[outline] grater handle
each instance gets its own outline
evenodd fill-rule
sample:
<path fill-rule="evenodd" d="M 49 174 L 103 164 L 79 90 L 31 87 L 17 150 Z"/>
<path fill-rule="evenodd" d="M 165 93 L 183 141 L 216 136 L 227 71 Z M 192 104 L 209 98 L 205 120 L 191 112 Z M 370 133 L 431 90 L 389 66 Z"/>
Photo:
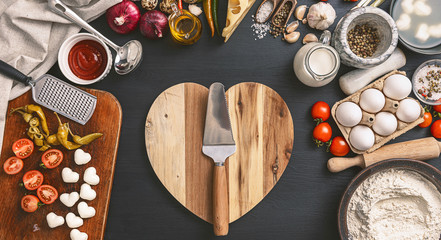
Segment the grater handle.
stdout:
<path fill-rule="evenodd" d="M 21 82 L 27 85 L 29 85 L 32 78 L 24 74 L 15 68 L 5 62 L 1 60 L 0 61 L 0 73 L 4 74 L 4 75 L 9 77 L 13 79 Z"/>

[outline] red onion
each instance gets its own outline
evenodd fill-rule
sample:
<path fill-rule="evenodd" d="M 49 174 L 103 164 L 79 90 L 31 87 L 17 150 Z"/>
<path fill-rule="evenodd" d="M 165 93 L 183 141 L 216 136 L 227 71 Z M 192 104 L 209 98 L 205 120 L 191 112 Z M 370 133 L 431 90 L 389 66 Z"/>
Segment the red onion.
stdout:
<path fill-rule="evenodd" d="M 115 5 L 107 10 L 106 16 L 109 26 L 116 32 L 122 34 L 126 34 L 134 30 L 138 24 L 141 14 L 137 6 L 132 1 L 128 0 L 124 0 L 120 3 Z"/>
<path fill-rule="evenodd" d="M 155 10 L 150 10 L 152 11 L 148 11 L 141 17 L 140 26 L 141 34 L 147 38 L 152 39 L 157 39 L 162 38 L 165 33 L 167 32 L 168 28 L 168 21 L 167 16 L 163 13 L 159 11 Z"/>

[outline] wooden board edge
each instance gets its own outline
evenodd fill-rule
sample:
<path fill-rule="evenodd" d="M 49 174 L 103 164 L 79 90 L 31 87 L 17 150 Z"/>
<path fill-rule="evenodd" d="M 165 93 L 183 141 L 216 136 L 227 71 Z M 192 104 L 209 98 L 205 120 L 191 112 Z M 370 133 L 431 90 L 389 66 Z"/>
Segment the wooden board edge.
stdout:
<path fill-rule="evenodd" d="M 111 194 L 113 186 L 113 182 L 115 169 L 116 162 L 118 149 L 121 130 L 122 122 L 122 108 L 118 100 L 114 95 L 109 92 L 101 90 L 92 89 L 88 89 L 93 92 L 98 92 L 102 94 L 107 95 L 113 100 L 117 107 L 119 113 L 118 126 L 117 138 L 114 147 L 114 151 L 113 155 L 111 173 L 110 172 L 111 177 L 109 185 L 109 189 L 108 194 L 106 197 L 106 206 L 104 216 L 105 216 L 102 227 L 101 232 L 101 240 L 105 239 L 104 238 L 105 230 L 107 224 L 107 220 L 109 209 Z"/>

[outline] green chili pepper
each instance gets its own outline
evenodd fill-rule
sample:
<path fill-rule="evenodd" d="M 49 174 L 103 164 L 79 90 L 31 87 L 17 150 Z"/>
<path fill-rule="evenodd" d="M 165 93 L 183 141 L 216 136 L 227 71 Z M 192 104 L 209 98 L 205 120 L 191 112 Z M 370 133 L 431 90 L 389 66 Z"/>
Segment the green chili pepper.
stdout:
<path fill-rule="evenodd" d="M 82 146 L 82 145 L 70 142 L 68 139 L 69 132 L 68 128 L 68 124 L 66 123 L 63 124 L 60 119 L 57 113 L 55 111 L 54 113 L 59 121 L 59 125 L 57 133 L 57 138 L 60 143 L 67 149 L 69 150 L 73 150 L 78 148 Z"/>
<path fill-rule="evenodd" d="M 46 118 L 42 109 L 40 106 L 32 104 L 30 104 L 28 105 L 14 109 L 13 109 L 11 113 L 15 112 L 16 111 L 22 110 L 27 113 L 30 114 L 34 113 L 35 112 L 39 117 L 41 122 L 41 126 L 43 130 L 46 135 L 49 135 L 49 130 L 47 124 Z M 29 116 L 25 116 L 27 117 L 25 119 L 28 123 L 30 119 L 29 117 L 29 120 L 26 120 Z"/>
<path fill-rule="evenodd" d="M 49 145 L 55 145 L 53 146 L 60 145 L 60 142 L 58 141 L 57 134 L 53 134 L 51 135 L 46 137 L 46 140 Z"/>
<path fill-rule="evenodd" d="M 30 119 L 29 124 L 30 127 L 38 127 L 40 124 L 40 122 L 38 118 L 36 117 L 34 117 Z"/>
<path fill-rule="evenodd" d="M 20 113 L 26 122 L 29 122 L 32 117 L 33 117 L 32 114 L 27 113 L 21 110 L 23 108 L 15 108 L 17 109 L 12 109 L 10 113 L 11 114 L 15 112 L 16 112 Z"/>
<path fill-rule="evenodd" d="M 44 136 L 40 133 L 35 133 L 34 135 L 34 139 L 33 139 L 35 144 L 38 146 L 40 146 L 40 147 L 44 145 Z"/>
<path fill-rule="evenodd" d="M 219 27 L 218 22 L 217 14 L 218 10 L 217 11 L 218 7 L 218 0 L 212 0 L 212 14 L 215 28 L 218 35 L 219 36 L 221 36 Z"/>
<path fill-rule="evenodd" d="M 45 141 L 44 140 L 44 145 L 38 149 L 40 150 L 38 151 L 45 151 L 49 149 L 50 148 L 52 147 Z"/>
<path fill-rule="evenodd" d="M 101 133 L 94 133 L 87 135 L 83 137 L 77 136 L 79 135 L 74 135 L 70 129 L 69 127 L 69 132 L 71 135 L 74 142 L 78 144 L 85 145 L 86 145 L 99 138 L 104 135 Z"/>

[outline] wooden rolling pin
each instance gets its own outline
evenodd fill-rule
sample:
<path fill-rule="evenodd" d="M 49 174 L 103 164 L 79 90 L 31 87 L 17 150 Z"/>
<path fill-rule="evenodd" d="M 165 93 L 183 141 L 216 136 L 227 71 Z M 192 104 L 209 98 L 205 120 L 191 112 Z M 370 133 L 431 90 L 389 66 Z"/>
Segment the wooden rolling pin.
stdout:
<path fill-rule="evenodd" d="M 362 154 L 352 158 L 336 157 L 329 159 L 327 165 L 330 172 L 339 172 L 351 167 L 356 166 L 364 168 L 383 160 L 395 158 L 407 158 L 417 160 L 426 160 L 439 157 L 441 150 L 441 143 L 432 137 L 425 138 L 387 145 L 386 145 L 371 153 Z"/>

